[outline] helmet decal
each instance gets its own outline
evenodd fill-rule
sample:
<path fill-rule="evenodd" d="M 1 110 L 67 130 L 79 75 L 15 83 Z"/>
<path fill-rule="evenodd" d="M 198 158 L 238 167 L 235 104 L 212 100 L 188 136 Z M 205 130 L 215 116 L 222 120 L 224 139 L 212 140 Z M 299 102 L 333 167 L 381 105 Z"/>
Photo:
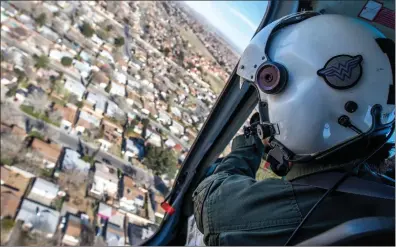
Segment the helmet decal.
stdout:
<path fill-rule="evenodd" d="M 327 61 L 325 67 L 317 71 L 317 74 L 322 77 L 323 77 L 327 84 L 332 87 L 338 89 L 346 89 L 354 86 L 358 82 L 361 77 L 362 73 L 362 68 L 361 63 L 363 59 L 361 55 L 354 56 L 344 55 L 340 55 L 333 57 Z"/>

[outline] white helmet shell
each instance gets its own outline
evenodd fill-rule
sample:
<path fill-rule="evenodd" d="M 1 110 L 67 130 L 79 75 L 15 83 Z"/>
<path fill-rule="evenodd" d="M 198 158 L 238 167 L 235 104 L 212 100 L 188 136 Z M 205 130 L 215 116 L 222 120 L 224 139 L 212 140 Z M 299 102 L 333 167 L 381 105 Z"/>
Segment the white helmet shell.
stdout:
<path fill-rule="evenodd" d="M 261 64 L 267 60 L 266 55 L 272 61 L 282 64 L 288 70 L 288 81 L 283 91 L 277 94 L 266 94 L 259 90 L 261 101 L 268 101 L 269 118 L 271 123 L 276 123 L 279 128 L 279 135 L 275 135 L 275 139 L 279 141 L 293 153 L 301 155 L 311 154 L 326 150 L 357 136 L 356 132 L 339 124 L 338 120 L 340 116 L 345 115 L 349 117 L 352 124 L 363 132 L 368 131 L 373 123 L 370 112 L 372 106 L 379 103 L 382 107 L 382 124 L 389 123 L 394 119 L 394 105 L 387 104 L 390 87 L 393 82 L 392 69 L 388 58 L 376 42 L 375 38 L 385 38 L 378 30 L 359 20 L 339 15 L 318 15 L 297 23 L 282 28 L 272 34 L 271 40 L 267 43 L 271 31 L 279 21 L 270 24 L 258 33 L 253 39 L 242 55 L 237 72 L 239 76 L 248 81 L 255 81 L 257 72 Z M 345 108 L 346 102 L 353 102 L 357 104 L 357 109 L 349 113 Z M 334 76 L 339 76 L 334 81 Z"/>

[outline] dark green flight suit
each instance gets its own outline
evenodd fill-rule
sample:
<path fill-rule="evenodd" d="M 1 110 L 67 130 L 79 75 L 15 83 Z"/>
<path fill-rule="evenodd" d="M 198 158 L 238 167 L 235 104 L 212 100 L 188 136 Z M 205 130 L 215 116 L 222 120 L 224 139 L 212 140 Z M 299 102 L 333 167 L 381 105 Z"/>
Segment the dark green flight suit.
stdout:
<path fill-rule="evenodd" d="M 263 145 L 256 145 L 253 136 L 247 140 L 241 135 L 234 139 L 231 152 L 217 167 L 213 174 L 202 181 L 193 194 L 194 212 L 198 228 L 204 235 L 204 241 L 206 245 L 284 245 L 296 227 L 311 208 L 326 191 L 323 189 L 315 188 L 311 186 L 295 185 L 288 181 L 300 176 L 326 170 L 343 169 L 343 165 L 331 166 L 309 166 L 295 165 L 285 179 L 268 179 L 258 182 L 254 178 L 259 167 L 263 151 Z M 297 234 L 291 244 L 295 244 L 321 233 L 348 220 L 368 216 L 395 216 L 394 200 L 378 199 L 369 197 L 338 192 L 333 192 L 320 204 Z"/>

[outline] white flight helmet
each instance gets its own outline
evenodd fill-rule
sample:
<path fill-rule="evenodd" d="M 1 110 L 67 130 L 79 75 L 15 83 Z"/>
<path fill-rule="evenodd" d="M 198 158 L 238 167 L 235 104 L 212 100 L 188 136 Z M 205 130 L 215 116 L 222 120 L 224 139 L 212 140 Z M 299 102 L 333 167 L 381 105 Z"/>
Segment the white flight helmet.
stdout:
<path fill-rule="evenodd" d="M 387 127 L 385 135 L 390 131 L 394 121 L 394 84 L 390 59 L 377 41 L 386 38 L 373 27 L 359 20 L 339 15 L 323 15 L 313 12 L 305 12 L 287 16 L 268 25 L 257 33 L 243 53 L 238 66 L 237 73 L 241 78 L 241 82 L 251 82 L 259 92 L 260 103 L 267 107 L 268 119 L 262 121 L 273 126 L 272 138 L 293 153 L 300 156 L 317 154 L 341 145 L 365 133 L 372 132 L 380 127 Z M 375 123 L 374 119 L 376 114 L 381 114 Z M 375 106 L 376 111 L 371 110 Z"/>

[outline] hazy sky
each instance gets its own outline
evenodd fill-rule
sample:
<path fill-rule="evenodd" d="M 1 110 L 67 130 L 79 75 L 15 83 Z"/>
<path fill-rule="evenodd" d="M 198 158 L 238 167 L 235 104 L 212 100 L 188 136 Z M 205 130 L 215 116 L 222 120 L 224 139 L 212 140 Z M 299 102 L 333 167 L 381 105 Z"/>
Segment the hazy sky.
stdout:
<path fill-rule="evenodd" d="M 213 24 L 217 28 L 221 30 L 223 34 L 227 36 L 240 50 L 244 50 L 252 37 L 263 17 L 268 3 L 264 1 L 185 1 L 186 4 L 201 14 Z"/>

